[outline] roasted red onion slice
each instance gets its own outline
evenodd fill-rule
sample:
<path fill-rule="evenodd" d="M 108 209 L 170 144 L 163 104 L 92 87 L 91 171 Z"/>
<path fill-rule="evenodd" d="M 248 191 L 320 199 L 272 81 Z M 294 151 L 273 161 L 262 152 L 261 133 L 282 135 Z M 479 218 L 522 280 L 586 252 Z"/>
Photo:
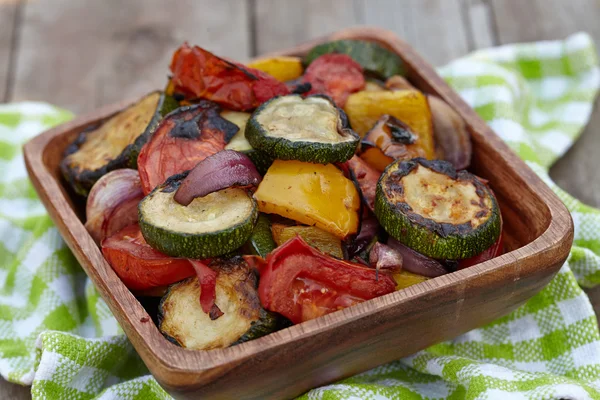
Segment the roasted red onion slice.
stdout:
<path fill-rule="evenodd" d="M 397 250 L 387 245 L 377 242 L 372 248 L 370 252 L 369 258 L 369 262 L 371 266 L 377 269 L 400 270 L 403 264 L 403 258 L 401 253 Z"/>
<path fill-rule="evenodd" d="M 183 181 L 174 196 L 174 200 L 180 204 L 187 206 L 197 197 L 203 197 L 211 193 L 233 186 L 257 186 L 262 179 L 251 160 L 245 154 L 232 150 L 224 150 L 206 158 L 195 166 Z"/>
<path fill-rule="evenodd" d="M 348 246 L 347 250 L 349 259 L 353 258 L 366 249 L 371 243 L 373 239 L 377 234 L 380 228 L 379 222 L 375 216 L 369 212 L 362 218 L 360 231 L 357 236 Z"/>
<path fill-rule="evenodd" d="M 94 184 L 88 196 L 86 208 L 86 220 L 85 227 L 98 245 L 105 238 L 133 223 L 137 222 L 138 214 L 137 205 L 143 197 L 138 171 L 131 169 L 119 169 L 107 173 Z"/>
<path fill-rule="evenodd" d="M 465 123 L 461 116 L 442 100 L 437 97 L 429 95 L 428 99 L 432 114 L 436 146 L 438 147 L 442 154 L 443 159 L 452 163 L 457 170 L 465 169 L 469 166 L 472 154 L 472 148 L 471 139 Z"/>
<path fill-rule="evenodd" d="M 215 303 L 216 295 L 216 286 L 217 272 L 200 261 L 189 259 L 190 262 L 196 272 L 199 282 L 201 291 L 200 296 L 200 304 L 203 311 L 208 314 L 211 320 L 215 320 L 224 314 Z"/>
<path fill-rule="evenodd" d="M 396 250 L 402 255 L 403 261 L 402 267 L 406 271 L 431 278 L 446 274 L 447 270 L 443 267 L 441 263 L 433 259 L 419 253 L 390 237 L 387 242 L 388 246 L 389 246 Z"/>

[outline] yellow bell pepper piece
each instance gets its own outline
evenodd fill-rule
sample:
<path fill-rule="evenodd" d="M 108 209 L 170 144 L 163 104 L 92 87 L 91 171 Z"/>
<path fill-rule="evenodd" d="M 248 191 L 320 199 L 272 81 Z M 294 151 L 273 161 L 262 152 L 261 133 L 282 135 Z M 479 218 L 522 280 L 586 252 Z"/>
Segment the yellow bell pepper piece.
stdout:
<path fill-rule="evenodd" d="M 415 90 L 399 90 L 397 91 L 360 91 L 350 95 L 344 107 L 346 113 L 354 130 L 362 137 L 371 129 L 382 115 L 387 114 L 395 117 L 406 124 L 418 137 L 427 153 L 434 153 L 433 129 L 431 112 L 425 95 Z"/>
<path fill-rule="evenodd" d="M 278 246 L 297 236 L 301 237 L 311 246 L 323 252 L 338 258 L 343 258 L 343 252 L 341 242 L 339 238 L 332 234 L 314 226 L 288 226 L 281 224 L 272 224 L 271 229 L 274 240 Z"/>
<path fill-rule="evenodd" d="M 267 73 L 274 77 L 279 81 L 283 82 L 295 79 L 301 76 L 303 72 L 303 68 L 301 59 L 297 57 L 285 56 L 278 56 L 266 58 L 256 60 L 248 64 L 248 67 L 254 68 Z"/>
<path fill-rule="evenodd" d="M 397 285 L 395 290 L 400 290 L 418 283 L 424 282 L 430 278 L 427 277 L 402 270 L 402 271 L 394 273 L 392 275 Z"/>
<path fill-rule="evenodd" d="M 276 160 L 268 170 L 254 195 L 261 212 L 280 215 L 307 225 L 314 225 L 342 239 L 358 231 L 359 221 L 360 196 L 352 181 L 346 178 L 338 168 L 330 164 L 326 165 L 295 161 L 288 161 Z"/>

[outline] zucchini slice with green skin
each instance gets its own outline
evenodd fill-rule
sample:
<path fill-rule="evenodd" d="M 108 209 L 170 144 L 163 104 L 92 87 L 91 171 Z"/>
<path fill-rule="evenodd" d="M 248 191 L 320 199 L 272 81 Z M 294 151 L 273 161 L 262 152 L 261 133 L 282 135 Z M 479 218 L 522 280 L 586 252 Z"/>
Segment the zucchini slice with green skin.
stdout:
<path fill-rule="evenodd" d="M 142 199 L 138 206 L 140 227 L 145 240 L 154 248 L 170 256 L 197 259 L 203 259 L 226 254 L 242 246 L 251 235 L 258 215 L 258 208 L 254 199 L 244 189 L 232 188 L 221 190 L 193 200 L 188 206 L 181 205 L 174 200 L 174 195 L 187 173 L 183 173 L 170 178 Z"/>
<path fill-rule="evenodd" d="M 157 91 L 144 96 L 141 100 L 116 114 L 98 126 L 83 132 L 78 137 L 65 151 L 65 157 L 61 163 L 61 169 L 65 178 L 77 193 L 86 196 L 93 185 L 101 176 L 113 170 L 123 168 L 137 168 L 137 157 L 142 147 L 148 140 L 153 133 L 163 116 L 179 106 L 173 98 Z"/>
<path fill-rule="evenodd" d="M 216 282 L 216 296 L 215 303 L 223 313 L 219 318 L 212 320 L 208 314 L 203 311 L 199 302 L 201 288 L 197 278 L 189 278 L 170 287 L 160 303 L 158 310 L 159 329 L 168 340 L 184 348 L 196 350 L 206 350 L 225 347 L 263 336 L 285 326 L 282 319 L 276 314 L 265 311 L 262 307 L 257 292 L 257 276 L 240 256 L 229 260 L 217 260 L 209 266 L 218 271 Z"/>
<path fill-rule="evenodd" d="M 245 130 L 247 122 L 251 114 L 243 112 L 225 110 L 220 113 L 221 117 L 238 126 L 239 130 L 231 139 L 225 148 L 227 150 L 234 150 L 246 154 L 254 164 L 261 175 L 264 175 L 275 159 L 266 153 L 253 148 L 245 137 Z"/>
<path fill-rule="evenodd" d="M 242 251 L 247 254 L 257 255 L 264 258 L 278 246 L 274 241 L 271 229 L 271 223 L 268 216 L 265 214 L 260 213 L 251 235 L 247 242 L 243 246 Z"/>
<path fill-rule="evenodd" d="M 357 40 L 339 40 L 328 42 L 315 46 L 309 51 L 304 60 L 306 66 L 323 54 L 334 53 L 340 53 L 349 55 L 355 61 L 360 64 L 367 73 L 379 78 L 386 79 L 394 75 L 405 75 L 406 71 L 402 59 L 395 53 L 373 42 Z"/>
<path fill-rule="evenodd" d="M 359 137 L 350 127 L 346 114 L 328 97 L 323 95 L 312 95 L 305 97 L 298 95 L 288 95 L 275 97 L 258 107 L 247 122 L 245 136 L 252 147 L 262 151 L 277 159 L 284 160 L 294 160 L 324 164 L 347 161 L 353 156 L 359 143 Z"/>
<path fill-rule="evenodd" d="M 501 219 L 500 212 L 496 199 L 488 187 L 475 176 L 466 171 L 456 171 L 450 162 L 438 160 L 429 161 L 423 158 L 418 158 L 408 161 L 396 161 L 387 167 L 378 182 L 376 192 L 375 213 L 380 223 L 391 236 L 412 249 L 427 256 L 438 259 L 465 259 L 480 253 L 495 243 L 501 232 Z"/>

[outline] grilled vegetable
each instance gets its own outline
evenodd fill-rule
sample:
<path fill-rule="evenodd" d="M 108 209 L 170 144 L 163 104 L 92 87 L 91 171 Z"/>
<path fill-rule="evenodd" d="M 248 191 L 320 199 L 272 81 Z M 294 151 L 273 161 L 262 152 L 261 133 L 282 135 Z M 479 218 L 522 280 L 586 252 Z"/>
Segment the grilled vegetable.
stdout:
<path fill-rule="evenodd" d="M 108 173 L 98 180 L 91 190 L 87 199 L 86 208 L 86 220 L 85 227 L 98 245 L 103 240 L 126 226 L 137 222 L 138 215 L 137 208 L 139 202 L 143 197 L 140 180 L 137 171 L 130 169 L 118 169 Z"/>
<path fill-rule="evenodd" d="M 221 190 L 193 200 L 188 206 L 179 205 L 173 198 L 186 174 L 181 174 L 170 178 L 144 198 L 139 205 L 139 223 L 145 239 L 151 246 L 168 255 L 196 259 L 202 259 L 222 255 L 239 248 L 250 236 L 258 214 L 255 200 L 243 189 L 232 188 Z"/>
<path fill-rule="evenodd" d="M 469 166 L 472 154 L 472 148 L 471 139 L 465 123 L 461 116 L 445 102 L 436 96 L 427 95 L 432 114 L 435 139 L 436 144 L 442 159 L 451 162 L 457 170 L 465 169 Z"/>
<path fill-rule="evenodd" d="M 245 130 L 247 122 L 251 114 L 247 113 L 226 110 L 220 113 L 222 117 L 238 126 L 239 130 L 231 139 L 225 147 L 226 150 L 234 150 L 246 154 L 252 161 L 260 173 L 264 175 L 272 163 L 274 159 L 266 153 L 253 148 L 245 137 Z"/>
<path fill-rule="evenodd" d="M 262 178 L 249 158 L 242 153 L 231 150 L 223 150 L 200 161 L 193 169 L 191 169 L 181 183 L 173 199 L 178 203 L 187 207 L 195 198 L 203 197 L 214 192 L 233 187 L 243 187 L 248 188 L 257 186 Z"/>
<path fill-rule="evenodd" d="M 333 104 L 331 100 L 324 96 L 315 95 L 304 98 L 299 95 L 290 95 L 275 98 L 262 105 L 253 113 L 246 126 L 246 137 L 252 146 L 278 159 L 285 160 L 297 160 L 324 164 L 345 161 L 353 156 L 358 145 L 358 137 L 350 128 L 344 112 Z"/>
<path fill-rule="evenodd" d="M 340 259 L 344 257 L 342 249 L 341 240 L 332 234 L 314 226 L 288 226 L 281 224 L 273 224 L 271 228 L 274 240 L 279 247 L 289 240 L 297 236 L 299 236 L 311 246 L 325 253 Z"/>
<path fill-rule="evenodd" d="M 399 91 L 362 91 L 350 95 L 344 108 L 353 129 L 362 137 L 372 128 L 382 115 L 387 114 L 396 118 L 408 126 L 413 133 L 423 140 L 426 151 L 433 153 L 433 135 L 432 118 L 427 99 L 421 92 L 414 90 L 403 90 Z"/>
<path fill-rule="evenodd" d="M 380 172 L 373 168 L 364 160 L 357 156 L 353 156 L 348 162 L 349 169 L 351 169 L 360 189 L 363 200 L 372 212 L 374 208 L 377 182 L 380 176 Z"/>
<path fill-rule="evenodd" d="M 395 160 L 408 160 L 414 158 L 421 157 L 431 159 L 435 158 L 435 152 L 432 137 L 426 134 L 421 137 L 414 133 L 406 124 L 394 117 L 389 115 L 383 115 L 366 135 L 362 141 L 362 152 L 361 157 L 370 165 L 379 171 L 383 171 L 389 164 Z"/>
<path fill-rule="evenodd" d="M 331 97 L 337 106 L 343 107 L 349 95 L 364 88 L 365 84 L 365 79 L 360 65 L 347 55 L 343 54 L 327 54 L 318 58 L 310 64 L 302 78 L 302 82 L 311 84 L 311 88 L 308 94 L 323 94 Z"/>
<path fill-rule="evenodd" d="M 159 308 L 159 330 L 171 341 L 187 349 L 206 350 L 226 347 L 235 343 L 260 337 L 275 330 L 280 326 L 276 316 L 262 309 L 257 293 L 257 277 L 240 257 L 225 261 L 219 261 L 210 267 L 217 271 L 215 304 L 224 313 L 214 320 L 209 315 L 203 311 L 198 300 L 201 294 L 201 287 L 197 278 L 191 278 L 171 286 L 161 301 Z"/>
<path fill-rule="evenodd" d="M 238 130 L 237 126 L 224 119 L 219 115 L 220 107 L 215 103 L 203 99 L 197 104 L 180 108 L 167 115 L 157 128 L 151 139 L 142 149 L 138 158 L 138 169 L 144 192 L 146 194 L 171 176 L 188 170 L 207 157 L 221 151 Z"/>
<path fill-rule="evenodd" d="M 262 71 L 274 77 L 279 81 L 284 82 L 299 78 L 303 72 L 302 60 L 298 57 L 284 56 L 276 56 L 274 57 L 264 58 L 256 60 L 248 64 L 248 67 Z"/>
<path fill-rule="evenodd" d="M 138 223 L 126 227 L 102 241 L 102 253 L 115 272 L 127 287 L 132 290 L 146 290 L 171 284 L 192 276 L 196 273 L 187 259 L 170 257 L 156 250 L 147 243 L 142 235 Z"/>
<path fill-rule="evenodd" d="M 271 225 L 270 221 L 267 215 L 261 213 L 258 218 L 256 224 L 250 237 L 243 247 L 242 250 L 244 254 L 250 254 L 259 256 L 264 258 L 273 250 L 277 247 L 277 245 L 272 236 Z"/>
<path fill-rule="evenodd" d="M 353 182 L 345 177 L 341 170 L 330 164 L 326 165 L 300 162 L 301 161 L 286 161 L 276 160 L 267 172 L 254 195 L 261 212 L 278 215 L 289 218 L 307 225 L 314 225 L 342 239 L 357 232 L 359 227 L 360 196 Z"/>
<path fill-rule="evenodd" d="M 457 270 L 463 269 L 489 260 L 499 256 L 503 254 L 504 250 L 503 239 L 503 234 L 502 231 L 497 241 L 491 246 L 485 250 L 481 253 L 468 259 L 458 260 Z"/>
<path fill-rule="evenodd" d="M 244 111 L 254 109 L 264 102 L 275 96 L 288 94 L 289 90 L 285 84 L 266 73 L 246 66 L 223 59 L 197 46 L 190 47 L 186 42 L 174 53 L 170 67 L 173 75 L 174 92 L 183 94 L 188 101 L 200 98 L 213 101 L 231 110 Z"/>
<path fill-rule="evenodd" d="M 475 176 L 465 171 L 457 172 L 450 163 L 438 160 L 432 161 L 419 158 L 403 162 L 397 161 L 390 165 L 382 175 L 377 186 L 375 212 L 381 224 L 391 236 L 412 249 L 432 258 L 443 259 L 462 259 L 472 257 L 490 247 L 499 237 L 501 228 L 500 213 L 496 200 L 490 190 Z"/>
<path fill-rule="evenodd" d="M 176 101 L 171 97 L 156 91 L 145 96 L 141 100 L 110 118 L 96 128 L 82 132 L 75 142 L 67 148 L 65 157 L 61 164 L 61 169 L 66 179 L 77 193 L 86 195 L 96 181 L 107 172 L 121 168 L 137 168 L 137 157 L 140 150 L 150 137 L 163 116 L 178 106 Z"/>
<path fill-rule="evenodd" d="M 430 278 L 423 276 L 406 271 L 403 270 L 401 271 L 391 273 L 393 278 L 396 283 L 396 290 L 400 290 L 405 288 L 425 281 Z"/>
<path fill-rule="evenodd" d="M 394 291 L 396 285 L 390 274 L 378 272 L 374 269 L 330 257 L 311 247 L 301 237 L 295 237 L 268 255 L 266 263 L 260 270 L 259 294 L 262 305 L 267 309 L 278 313 L 288 318 L 294 323 L 298 323 L 321 316 Z"/>
<path fill-rule="evenodd" d="M 305 58 L 305 63 L 309 64 L 324 54 L 333 53 L 340 53 L 348 55 L 357 62 L 369 73 L 380 78 L 385 79 L 393 75 L 405 75 L 403 62 L 400 57 L 396 54 L 373 42 L 357 40 L 338 40 L 318 45 L 311 49 Z"/>

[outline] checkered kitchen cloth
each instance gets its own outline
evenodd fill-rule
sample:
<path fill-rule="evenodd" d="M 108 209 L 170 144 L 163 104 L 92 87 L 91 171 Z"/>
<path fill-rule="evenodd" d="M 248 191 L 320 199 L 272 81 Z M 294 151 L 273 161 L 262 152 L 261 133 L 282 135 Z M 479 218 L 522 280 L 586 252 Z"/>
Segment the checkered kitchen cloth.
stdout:
<path fill-rule="evenodd" d="M 313 390 L 303 396 L 309 399 L 429 399 L 433 398 L 476 399 L 600 399 L 600 335 L 593 309 L 580 286 L 590 287 L 600 283 L 600 212 L 579 202 L 555 186 L 546 175 L 546 168 L 569 148 L 589 119 L 600 82 L 600 74 L 593 42 L 587 34 L 576 34 L 563 41 L 513 45 L 480 51 L 440 69 L 441 74 L 514 150 L 542 177 L 567 205 L 575 223 L 575 242 L 568 261 L 549 285 L 515 312 L 487 326 L 403 359 L 331 385 Z M 21 153 L 21 145 L 42 130 L 71 118 L 70 114 L 39 102 L 0 106 L 0 281 L 0 374 L 11 381 L 32 386 L 33 398 L 101 399 L 165 399 L 169 397 L 151 377 L 53 226 L 27 179 Z"/>

